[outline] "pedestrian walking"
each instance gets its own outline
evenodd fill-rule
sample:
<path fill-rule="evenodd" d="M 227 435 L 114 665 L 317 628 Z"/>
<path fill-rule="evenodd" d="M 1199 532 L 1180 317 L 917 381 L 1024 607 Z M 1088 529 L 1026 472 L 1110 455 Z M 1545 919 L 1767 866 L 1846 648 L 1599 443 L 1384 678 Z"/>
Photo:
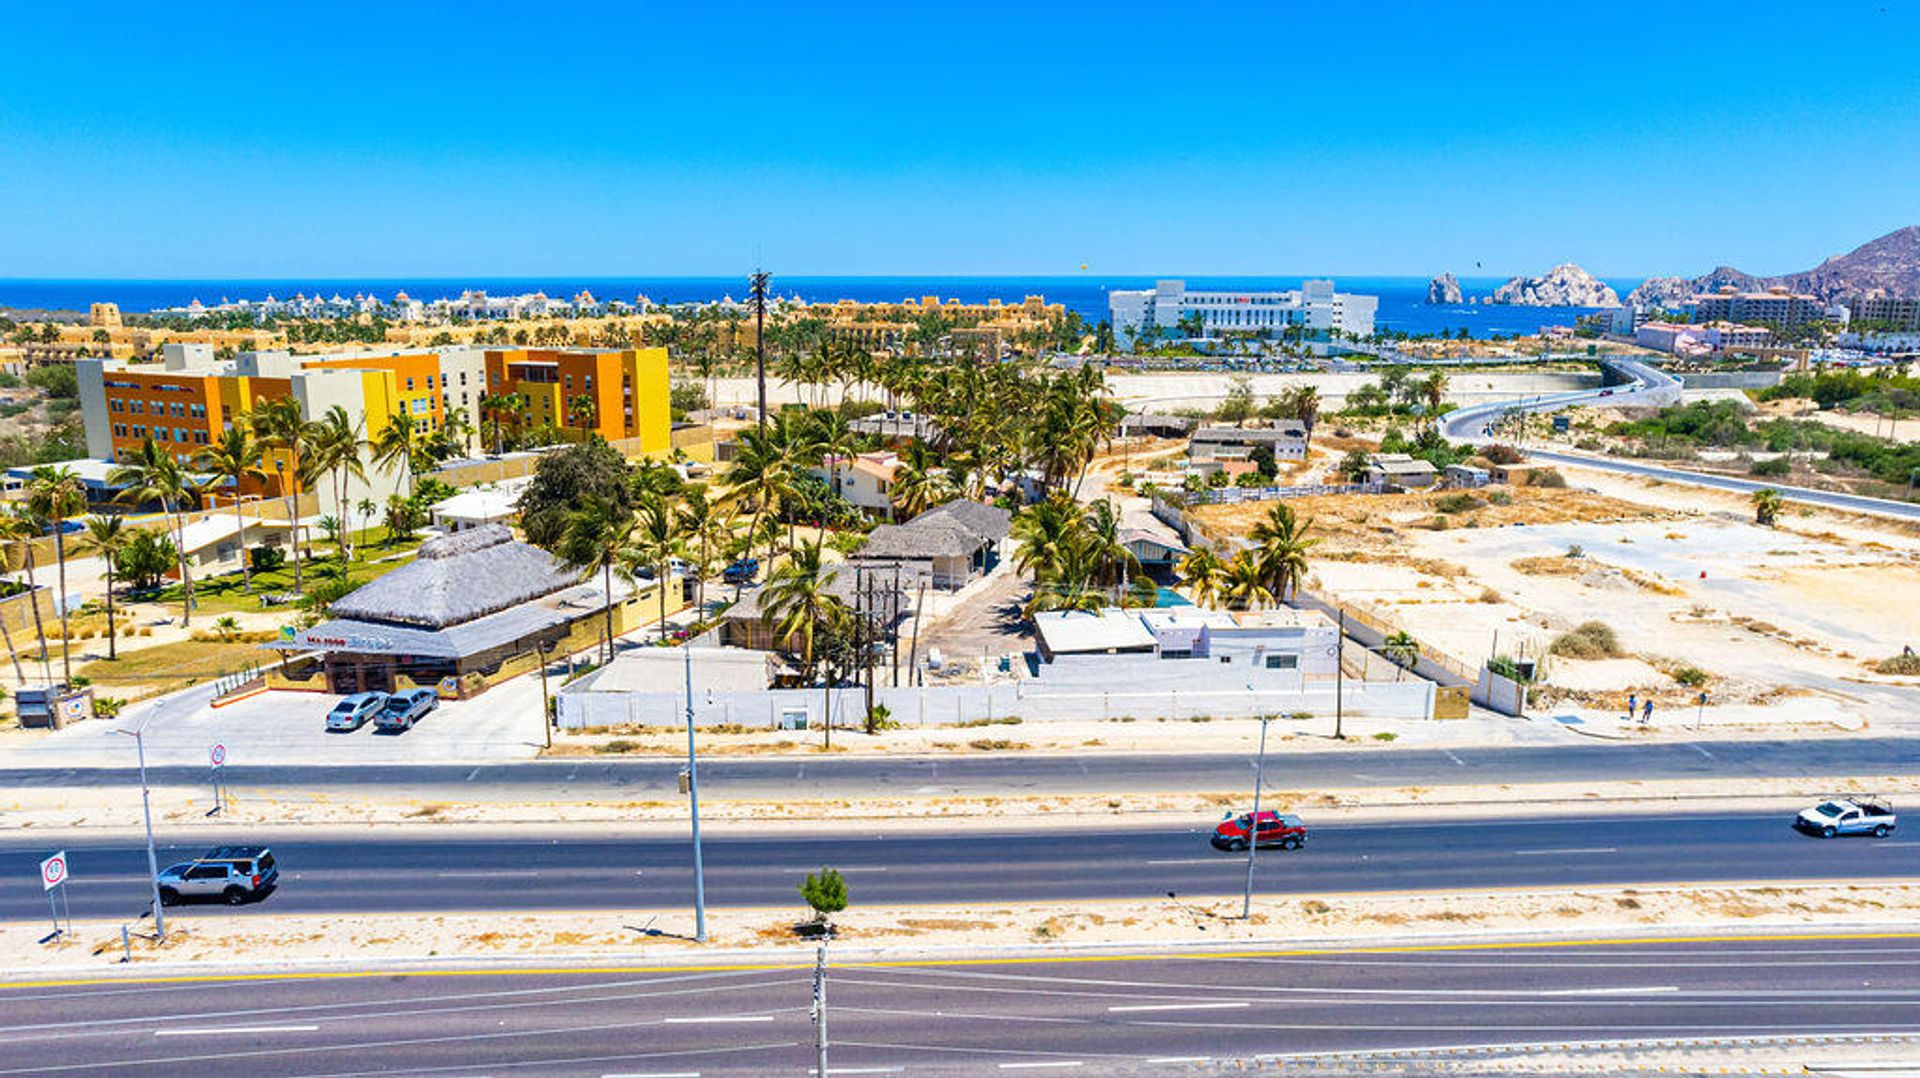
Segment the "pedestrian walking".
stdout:
<path fill-rule="evenodd" d="M 1637 694 L 1630 693 L 1628 699 L 1628 706 L 1626 712 L 1626 717 L 1629 722 L 1634 718 L 1638 707 Z"/>
<path fill-rule="evenodd" d="M 1650 724 L 1653 717 L 1654 702 L 1652 698 L 1648 698 L 1643 704 L 1642 721 L 1643 724 Z"/>

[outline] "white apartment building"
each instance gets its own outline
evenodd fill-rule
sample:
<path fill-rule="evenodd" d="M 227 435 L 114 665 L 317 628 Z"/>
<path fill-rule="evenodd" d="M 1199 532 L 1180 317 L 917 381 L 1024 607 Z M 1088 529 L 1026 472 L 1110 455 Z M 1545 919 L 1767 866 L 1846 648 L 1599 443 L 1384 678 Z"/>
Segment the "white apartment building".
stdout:
<path fill-rule="evenodd" d="M 1754 292 L 1740 292 L 1728 286 L 1717 293 L 1698 295 L 1691 302 L 1695 320 L 1702 323 L 1719 321 L 1749 324 L 1768 323 L 1790 328 L 1818 319 L 1846 320 L 1845 307 L 1826 304 L 1813 295 L 1792 293 L 1780 287 Z"/>
<path fill-rule="evenodd" d="M 1214 290 L 1188 291 L 1183 280 L 1158 280 L 1153 290 L 1116 290 L 1109 293 L 1110 320 L 1116 336 L 1126 345 L 1148 328 L 1163 332 L 1175 329 L 1184 317 L 1199 314 L 1205 335 L 1264 333 L 1278 338 L 1290 327 L 1297 327 L 1310 337 L 1324 337 L 1333 330 L 1360 336 L 1373 334 L 1378 297 L 1335 292 L 1333 280 L 1307 280 L 1298 291 L 1256 292 Z"/>

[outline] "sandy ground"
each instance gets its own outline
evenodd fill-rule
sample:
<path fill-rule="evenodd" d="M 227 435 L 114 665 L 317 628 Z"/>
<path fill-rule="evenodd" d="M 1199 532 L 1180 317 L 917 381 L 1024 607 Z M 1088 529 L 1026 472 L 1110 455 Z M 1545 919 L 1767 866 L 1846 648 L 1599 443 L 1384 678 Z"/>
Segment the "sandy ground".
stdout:
<path fill-rule="evenodd" d="M 1920 679 L 1879 676 L 1871 665 L 1920 640 L 1920 542 L 1907 526 L 1818 511 L 1789 513 L 1775 529 L 1756 526 L 1744 499 L 1580 469 L 1567 470 L 1577 489 L 1499 491 L 1513 501 L 1440 514 L 1431 495 L 1300 499 L 1296 511 L 1313 518 L 1322 540 L 1311 570 L 1318 587 L 1397 622 L 1425 644 L 1473 664 L 1497 653 L 1546 659 L 1547 692 L 1536 696 L 1539 705 L 1594 718 L 1624 708 L 1626 693 L 1656 697 L 1658 712 L 1693 706 L 1698 691 L 1673 679 L 1688 666 L 1705 673 L 1710 703 L 1762 710 L 1774 720 L 1860 723 L 1903 720 L 1911 710 L 1889 706 L 1888 691 L 1920 685 Z M 1590 619 L 1606 622 L 1619 638 L 1622 655 L 1596 662 L 1546 655 L 1557 636 Z M 1243 533 L 1264 505 L 1203 508 L 1201 519 L 1228 533 Z"/>
<path fill-rule="evenodd" d="M 1270 781 L 1262 798 L 1278 810 L 1307 813 L 1319 822 L 1573 814 L 1595 812 L 1667 812 L 1688 803 L 1739 804 L 1744 810 L 1790 812 L 1839 792 L 1899 797 L 1920 792 L 1920 775 L 1860 775 L 1725 779 L 1292 788 Z M 151 791 L 156 827 L 216 842 L 222 833 L 261 826 L 301 826 L 363 834 L 370 829 L 435 827 L 454 833 L 464 828 L 535 828 L 681 831 L 686 825 L 686 805 L 679 797 L 619 800 L 514 795 L 460 800 L 368 792 L 355 796 L 253 787 L 234 788 L 218 817 L 208 817 L 214 803 L 210 788 L 159 786 Z M 1124 794 L 923 795 L 840 799 L 702 799 L 702 822 L 722 829 L 730 821 L 752 821 L 756 827 L 790 826 L 813 835 L 823 827 L 857 820 L 862 833 L 980 827 L 1077 828 L 1098 817 L 1103 828 L 1208 824 L 1247 802 L 1251 790 L 1171 790 Z M 11 789 L 0 807 L 7 828 L 47 833 L 52 843 L 65 831 L 80 838 L 108 834 L 136 835 L 141 825 L 139 802 L 120 789 Z M 1273 762 L 1277 774 L 1285 774 L 1282 760 Z"/>
<path fill-rule="evenodd" d="M 837 943 L 856 952 L 957 947 L 977 952 L 1023 946 L 1231 944 L 1355 941 L 1457 933 L 1602 933 L 1651 929 L 1780 928 L 1843 923 L 1911 924 L 1920 913 L 1920 884 L 1866 880 L 1845 886 L 1752 884 L 1647 888 L 1595 887 L 1454 893 L 1418 892 L 1255 898 L 1250 919 L 1240 920 L 1241 896 L 1198 896 L 1162 901 L 1085 901 L 1068 904 L 860 907 L 856 889 L 849 909 L 834 917 Z M 478 960 L 533 956 L 668 961 L 704 952 L 758 947 L 768 960 L 807 960 L 812 948 L 795 930 L 811 914 L 797 899 L 793 907 L 722 909 L 708 914 L 710 941 L 704 948 L 689 939 L 691 915 L 686 908 L 566 911 L 544 914 L 252 915 L 230 919 L 216 909 L 182 908 L 173 913 L 165 943 L 133 935 L 130 959 L 137 963 L 222 963 L 244 953 L 250 965 L 407 959 Z M 35 921 L 0 925 L 0 968 L 28 976 L 52 968 L 109 968 L 124 958 L 119 922 L 77 921 L 73 936 L 42 944 L 50 926 Z"/>

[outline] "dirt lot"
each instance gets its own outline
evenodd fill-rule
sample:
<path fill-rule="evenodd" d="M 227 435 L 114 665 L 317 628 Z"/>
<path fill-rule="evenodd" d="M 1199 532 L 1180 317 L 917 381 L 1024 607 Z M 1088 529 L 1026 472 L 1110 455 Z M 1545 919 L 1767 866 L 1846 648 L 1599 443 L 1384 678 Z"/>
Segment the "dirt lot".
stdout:
<path fill-rule="evenodd" d="M 1573 490 L 1489 488 L 1474 494 L 1475 505 L 1451 513 L 1438 511 L 1439 495 L 1303 498 L 1294 504 L 1323 537 L 1312 567 L 1317 587 L 1385 615 L 1426 644 L 1473 663 L 1495 653 L 1544 659 L 1547 691 L 1535 701 L 1564 707 L 1617 708 L 1629 691 L 1655 697 L 1661 709 L 1692 705 L 1698 690 L 1675 679 L 1699 673 L 1714 704 L 1764 705 L 1795 697 L 1797 710 L 1848 714 L 1863 722 L 1901 719 L 1912 709 L 1889 706 L 1920 681 L 1877 674 L 1873 664 L 1920 642 L 1920 540 L 1901 524 L 1797 509 L 1773 529 L 1756 526 L 1743 499 L 1572 469 Z M 1561 634 L 1595 619 L 1611 627 L 1619 644 L 1616 655 L 1581 659 L 1551 653 Z M 1265 505 L 1203 508 L 1200 519 L 1227 533 L 1245 532 Z"/>

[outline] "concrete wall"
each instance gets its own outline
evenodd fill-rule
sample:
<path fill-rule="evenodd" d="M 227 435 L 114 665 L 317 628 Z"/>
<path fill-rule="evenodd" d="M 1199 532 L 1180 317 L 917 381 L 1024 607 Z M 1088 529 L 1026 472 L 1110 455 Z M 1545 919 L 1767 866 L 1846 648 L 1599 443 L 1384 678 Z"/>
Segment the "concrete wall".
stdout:
<path fill-rule="evenodd" d="M 1685 390 L 1704 389 L 1764 389 L 1779 385 L 1784 375 L 1779 371 L 1732 371 L 1727 372 L 1693 373 L 1676 373 L 1675 377 L 1681 378 Z"/>

